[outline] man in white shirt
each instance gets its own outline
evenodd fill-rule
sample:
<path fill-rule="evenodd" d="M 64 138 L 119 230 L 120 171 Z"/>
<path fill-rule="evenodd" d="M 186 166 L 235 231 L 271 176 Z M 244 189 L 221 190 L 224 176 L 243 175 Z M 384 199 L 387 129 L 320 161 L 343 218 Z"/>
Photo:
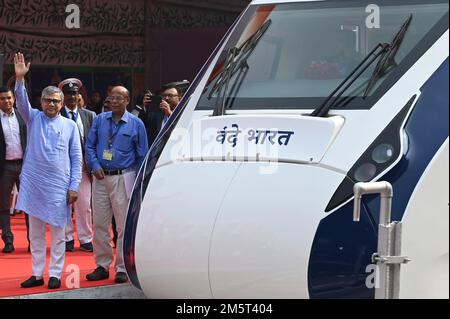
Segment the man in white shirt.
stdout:
<path fill-rule="evenodd" d="M 58 88 L 62 90 L 64 94 L 64 106 L 61 110 L 61 115 L 76 122 L 80 135 L 80 140 L 84 157 L 84 145 L 96 114 L 89 110 L 79 107 L 80 90 L 83 84 L 79 79 L 73 78 L 68 78 L 59 83 Z M 83 159 L 83 169 L 82 178 L 78 193 L 78 200 L 73 204 L 77 233 L 80 244 L 80 250 L 91 252 L 93 251 L 92 239 L 93 239 L 91 200 L 91 178 L 86 169 L 85 161 Z M 74 250 L 74 230 L 71 222 L 66 225 L 66 251 L 70 252 Z"/>
<path fill-rule="evenodd" d="M 2 239 L 6 245 L 1 252 L 6 253 L 10 253 L 14 251 L 14 247 L 13 243 L 14 237 L 10 225 L 10 217 L 11 193 L 15 183 L 19 188 L 19 177 L 22 167 L 22 162 L 26 145 L 26 125 L 19 113 L 14 108 L 15 99 L 12 91 L 6 87 L 0 87 L 0 180 L 0 227 L 2 230 Z"/>

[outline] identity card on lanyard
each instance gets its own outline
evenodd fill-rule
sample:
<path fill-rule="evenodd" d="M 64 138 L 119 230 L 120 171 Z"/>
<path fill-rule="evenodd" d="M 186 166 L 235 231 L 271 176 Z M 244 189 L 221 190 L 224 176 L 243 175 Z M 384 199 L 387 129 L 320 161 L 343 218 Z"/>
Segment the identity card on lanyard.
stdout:
<path fill-rule="evenodd" d="M 112 161 L 114 157 L 115 150 L 112 148 L 113 144 L 113 140 L 114 138 L 117 134 L 120 128 L 120 125 L 119 127 L 113 134 L 112 131 L 112 123 L 110 123 L 110 127 L 108 131 L 108 145 L 109 149 L 105 149 L 103 152 L 103 159 L 107 161 Z"/>

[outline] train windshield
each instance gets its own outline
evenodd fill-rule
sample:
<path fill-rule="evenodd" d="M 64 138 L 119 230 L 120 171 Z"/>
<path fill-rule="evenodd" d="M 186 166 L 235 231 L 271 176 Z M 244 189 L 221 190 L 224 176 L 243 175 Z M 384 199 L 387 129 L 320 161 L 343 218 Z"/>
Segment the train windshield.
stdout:
<path fill-rule="evenodd" d="M 367 93 L 367 87 L 377 65 L 377 59 L 358 77 L 343 96 L 351 97 L 346 104 L 338 107 L 348 109 L 369 109 L 426 51 L 448 28 L 448 2 L 435 0 L 407 1 L 380 1 L 376 3 L 357 0 L 359 1 L 335 1 L 288 3 L 250 6 L 237 25 L 221 53 L 208 81 L 197 106 L 197 110 L 209 110 L 216 109 L 221 105 L 233 110 L 270 109 L 313 109 L 322 103 L 330 94 L 373 50 L 379 44 L 391 43 L 393 39 L 406 20 L 411 17 L 408 27 L 390 62 L 391 66 L 371 87 Z"/>

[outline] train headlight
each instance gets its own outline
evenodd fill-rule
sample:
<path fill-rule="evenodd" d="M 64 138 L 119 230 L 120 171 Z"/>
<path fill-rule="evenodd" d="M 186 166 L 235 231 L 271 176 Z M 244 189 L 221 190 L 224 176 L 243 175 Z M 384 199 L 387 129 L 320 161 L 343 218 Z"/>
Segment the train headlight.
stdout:
<path fill-rule="evenodd" d="M 375 165 L 371 163 L 365 163 L 361 165 L 355 170 L 354 177 L 354 179 L 359 182 L 365 182 L 369 181 L 374 177 L 375 177 L 377 170 Z"/>
<path fill-rule="evenodd" d="M 347 201 L 353 197 L 353 187 L 356 182 L 366 182 L 373 181 L 379 178 L 391 168 L 405 153 L 408 147 L 408 137 L 403 129 L 406 120 L 416 98 L 415 94 L 403 108 L 374 141 L 366 150 L 350 169 L 341 183 L 333 195 L 324 212 L 329 212 Z M 403 153 L 401 151 L 403 146 Z"/>
<path fill-rule="evenodd" d="M 385 143 L 378 145 L 373 151 L 372 154 L 372 160 L 379 164 L 382 164 L 387 162 L 391 160 L 395 153 L 394 147 L 392 145 Z"/>

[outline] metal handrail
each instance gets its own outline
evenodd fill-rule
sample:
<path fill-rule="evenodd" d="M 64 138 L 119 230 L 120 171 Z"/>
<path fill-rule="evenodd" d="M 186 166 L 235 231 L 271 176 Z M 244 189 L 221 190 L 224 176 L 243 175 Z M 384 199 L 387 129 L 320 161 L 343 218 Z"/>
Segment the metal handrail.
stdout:
<path fill-rule="evenodd" d="M 360 221 L 360 209 L 362 196 L 366 194 L 381 194 L 380 211 L 380 221 L 378 227 L 378 240 L 377 253 L 373 254 L 372 261 L 377 267 L 377 284 L 375 288 L 375 299 L 399 299 L 400 277 L 400 266 L 411 260 L 405 256 L 401 256 L 401 241 L 402 223 L 397 221 L 391 222 L 391 209 L 393 194 L 393 189 L 390 183 L 383 181 L 384 182 L 356 183 L 353 188 L 355 196 L 354 205 L 353 219 L 356 223 Z"/>

